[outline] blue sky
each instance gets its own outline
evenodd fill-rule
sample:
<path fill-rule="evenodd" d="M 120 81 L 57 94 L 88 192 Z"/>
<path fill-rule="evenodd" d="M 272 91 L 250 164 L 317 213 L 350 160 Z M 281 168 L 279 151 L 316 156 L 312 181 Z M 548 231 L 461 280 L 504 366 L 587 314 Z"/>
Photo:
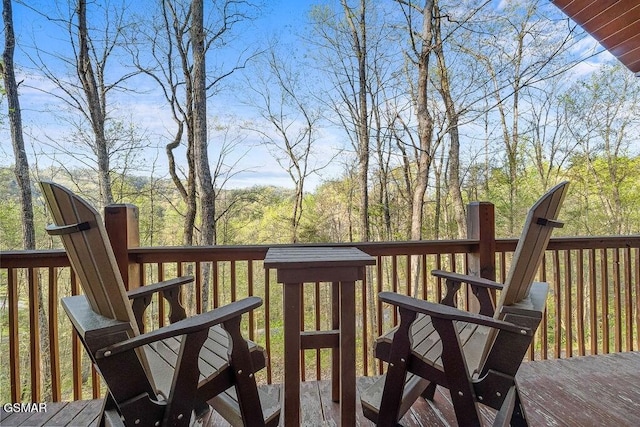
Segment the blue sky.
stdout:
<path fill-rule="evenodd" d="M 29 8 L 55 16 L 55 5 L 49 0 L 29 1 L 30 8 L 13 3 L 14 24 L 18 46 L 15 53 L 15 62 L 18 81 L 22 81 L 20 91 L 26 142 L 32 165 L 35 163 L 36 152 L 45 151 L 50 155 L 37 154 L 38 167 L 44 167 L 62 161 L 67 165 L 80 162 L 65 157 L 60 151 L 47 148 L 46 143 L 48 139 L 65 140 L 68 129 L 52 111 L 58 109 L 59 101 L 41 92 L 51 89 L 52 83 L 41 77 L 26 54 L 34 55 L 33 45 L 37 45 L 43 52 L 66 55 L 69 48 L 68 36 L 57 22 L 48 19 Z M 144 96 L 116 96 L 112 98 L 121 115 L 137 123 L 140 127 L 140 133 L 148 136 L 158 148 L 146 150 L 144 154 L 145 167 L 155 163 L 156 173 L 166 170 L 166 158 L 163 148 L 166 142 L 167 131 L 176 128 L 162 98 L 153 89 L 157 87 L 148 80 L 138 79 L 140 86 L 149 89 Z M 258 18 L 250 24 L 251 31 L 241 37 L 241 44 L 250 45 L 256 41 L 276 37 L 281 40 L 294 39 L 293 33 L 304 30 L 307 13 L 313 2 L 296 0 L 268 0 Z M 236 172 L 227 185 L 233 187 L 260 184 L 271 184 L 292 187 L 290 179 L 255 137 L 246 137 L 239 144 L 239 148 L 226 159 L 227 164 L 235 164 Z M 210 105 L 208 113 L 218 122 L 239 121 L 229 115 L 242 116 L 247 107 L 245 102 L 227 93 L 215 96 Z M 13 156 L 6 122 L 0 130 L 1 145 L 0 150 L 0 165 L 5 166 L 12 163 Z M 210 162 L 214 168 L 221 147 L 221 136 L 212 131 L 211 136 Z M 153 0 L 127 2 L 134 12 L 142 11 L 154 4 Z M 321 151 L 332 151 L 334 142 L 332 135 L 326 135 L 324 147 L 320 147 Z M 325 176 L 340 175 L 341 167 L 325 170 Z M 309 182 L 310 189 L 320 184 L 320 177 L 312 176 Z M 89 2 L 89 13 L 93 5 Z M 222 62 L 226 58 L 217 58 Z M 60 62 L 51 60 L 51 64 Z M 54 157 L 51 151 L 57 151 Z"/>
<path fill-rule="evenodd" d="M 46 147 L 47 140 L 52 139 L 62 141 L 68 139 L 69 126 L 56 114 L 61 102 L 42 92 L 51 89 L 51 83 L 40 76 L 39 72 L 25 55 L 26 50 L 33 56 L 33 45 L 39 46 L 42 50 L 65 55 L 69 48 L 68 36 L 60 25 L 29 9 L 14 2 L 14 21 L 18 46 L 15 58 L 18 80 L 23 81 L 20 92 L 26 143 L 33 166 L 36 159 L 35 152 L 49 151 L 49 156 L 37 155 L 37 161 L 40 168 L 61 161 L 68 165 L 74 161 L 56 151 L 54 160 L 52 150 Z M 167 132 L 175 127 L 164 102 L 150 80 L 136 79 L 137 89 L 146 89 L 144 96 L 116 96 L 112 98 L 123 120 L 130 120 L 138 125 L 140 134 L 146 135 L 156 149 L 146 149 L 141 160 L 144 167 L 139 173 L 149 173 L 153 165 L 156 175 L 165 176 L 166 158 L 163 148 L 167 140 Z M 275 36 L 281 41 L 295 43 L 295 34 L 307 31 L 307 13 L 312 5 L 318 2 L 301 0 L 265 0 L 266 6 L 256 21 L 250 24 L 251 31 L 242 32 L 236 46 L 250 46 Z M 256 184 L 271 184 L 292 187 L 292 182 L 254 135 L 239 141 L 239 147 L 226 161 L 229 165 L 236 164 L 236 173 L 228 183 L 228 187 L 249 186 Z M 208 110 L 213 122 L 235 123 L 256 113 L 248 113 L 246 100 L 238 97 L 233 89 L 213 97 Z M 336 129 L 325 128 L 318 146 L 318 157 L 330 158 L 338 147 L 349 147 L 345 136 Z M 0 165 L 5 166 L 12 163 L 13 154 L 6 122 L 0 127 Z M 210 161 L 214 167 L 221 146 L 222 134 L 211 131 Z M 337 162 L 323 171 L 323 179 L 340 176 L 344 170 L 344 163 Z M 28 2 L 32 8 L 50 13 L 54 10 L 54 4 L 49 0 L 33 0 Z M 129 0 L 133 11 L 143 11 L 155 4 L 154 0 Z M 321 182 L 320 176 L 313 176 L 308 183 L 310 190 Z M 232 84 L 239 85 L 245 84 L 239 74 Z M 589 72 L 591 66 L 584 64 L 582 72 Z M 493 2 L 498 9 L 505 0 Z M 585 45 L 593 47 L 593 41 L 586 40 Z M 223 55 L 217 60 L 226 60 Z M 347 154 L 340 159 L 349 159 Z M 122 0 L 111 0 L 116 3 Z"/>

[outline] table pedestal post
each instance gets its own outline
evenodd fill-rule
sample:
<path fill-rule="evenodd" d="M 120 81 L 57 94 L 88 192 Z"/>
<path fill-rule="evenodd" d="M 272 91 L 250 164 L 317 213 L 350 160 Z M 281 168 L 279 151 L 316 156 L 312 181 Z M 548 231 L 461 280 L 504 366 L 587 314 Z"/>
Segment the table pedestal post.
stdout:
<path fill-rule="evenodd" d="M 356 387 L 355 366 L 355 315 L 355 283 L 351 281 L 340 283 L 340 390 L 340 398 L 341 426 L 355 426 L 356 413 L 355 408 L 355 392 Z"/>
<path fill-rule="evenodd" d="M 335 347 L 331 349 L 332 358 L 331 377 L 331 383 L 332 401 L 336 402 L 340 402 L 340 358 L 339 347 Z M 333 282 L 331 290 L 332 300 L 332 322 L 331 326 L 332 330 L 340 330 L 340 290 L 338 282 Z"/>
<path fill-rule="evenodd" d="M 284 371 L 284 416 L 285 426 L 300 426 L 300 332 L 301 328 L 300 319 L 300 314 L 301 310 L 300 303 L 301 291 L 302 285 L 298 283 L 284 283 L 284 318 L 286 327 L 284 329 L 284 364 L 286 368 Z M 298 367 L 298 369 L 291 369 L 291 367 Z"/>

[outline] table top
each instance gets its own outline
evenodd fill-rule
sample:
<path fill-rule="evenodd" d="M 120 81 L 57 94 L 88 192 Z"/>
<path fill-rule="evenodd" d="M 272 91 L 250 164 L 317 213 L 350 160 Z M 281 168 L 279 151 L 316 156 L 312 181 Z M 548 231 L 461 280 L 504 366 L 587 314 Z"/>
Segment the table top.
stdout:
<path fill-rule="evenodd" d="M 264 267 L 277 269 L 288 268 L 321 267 L 360 266 L 375 265 L 375 258 L 354 247 L 306 247 L 275 247 L 268 250 L 264 260 Z"/>

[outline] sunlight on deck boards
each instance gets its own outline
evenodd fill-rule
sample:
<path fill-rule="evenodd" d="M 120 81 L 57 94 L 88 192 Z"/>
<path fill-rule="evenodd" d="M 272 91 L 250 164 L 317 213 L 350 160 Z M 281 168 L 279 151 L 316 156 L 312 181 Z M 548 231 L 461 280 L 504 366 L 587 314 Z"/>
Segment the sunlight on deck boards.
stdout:
<path fill-rule="evenodd" d="M 518 380 L 531 426 L 598 426 L 603 425 L 640 426 L 640 351 L 605 355 L 523 363 L 518 374 Z M 84 426 L 95 425 L 101 406 L 101 400 L 47 404 L 47 413 L 28 414 L 24 413 L 9 414 L 0 408 L 0 426 L 46 426 L 55 425 Z M 302 419 L 307 426 L 338 426 L 339 414 L 339 405 L 330 400 L 330 381 L 304 382 L 301 389 L 302 403 Z M 456 425 L 447 391 L 439 388 L 433 403 L 419 399 L 401 421 L 405 427 Z M 206 426 L 228 426 L 217 414 L 213 413 Z M 369 426 L 374 425 L 363 417 L 358 398 L 358 426 Z M 482 414 L 486 425 L 490 425 L 493 417 L 492 411 L 483 409 Z M 365 387 L 374 378 L 358 378 L 358 389 Z"/>

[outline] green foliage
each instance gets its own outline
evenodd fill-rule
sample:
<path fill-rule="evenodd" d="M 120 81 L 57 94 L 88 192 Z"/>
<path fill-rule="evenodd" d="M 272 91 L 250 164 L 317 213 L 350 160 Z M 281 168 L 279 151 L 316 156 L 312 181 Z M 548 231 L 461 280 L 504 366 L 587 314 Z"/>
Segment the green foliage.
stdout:
<path fill-rule="evenodd" d="M 522 229 L 527 213 L 532 204 L 548 189 L 541 188 L 540 184 L 535 178 L 534 171 L 530 168 L 524 170 L 519 174 L 515 183 L 512 183 L 506 170 L 501 168 L 496 168 L 491 171 L 489 182 L 491 183 L 488 187 L 483 199 L 489 201 L 495 205 L 496 223 L 497 235 L 504 237 L 518 237 L 517 233 Z M 517 189 L 516 198 L 512 202 L 510 199 L 510 190 L 513 185 Z"/>
<path fill-rule="evenodd" d="M 559 171 L 555 182 L 566 179 L 572 182 L 563 210 L 566 225 L 557 235 L 585 235 L 630 234 L 640 232 L 640 197 L 636 189 L 640 178 L 640 156 L 620 156 L 615 161 L 602 155 L 591 157 L 575 154 L 565 168 Z M 291 213 L 294 191 L 270 186 L 258 186 L 245 189 L 220 190 L 218 194 L 217 244 L 254 244 L 289 243 L 291 238 Z M 113 182 L 118 203 L 129 203 L 138 206 L 141 245 L 182 245 L 184 203 L 169 180 L 125 176 Z M 300 242 L 349 242 L 357 235 L 357 195 L 349 178 L 324 182 L 314 192 L 305 194 L 299 236 Z M 511 223 L 516 231 L 521 229 L 528 208 L 546 190 L 532 165 L 527 165 L 518 176 L 516 198 L 510 201 L 511 184 L 504 168 L 491 168 L 487 183 L 478 182 L 475 188 L 465 187 L 469 201 L 481 199 L 495 204 L 497 234 L 501 237 L 517 237 L 517 232 L 510 232 Z M 0 213 L 0 246 L 4 250 L 21 249 L 21 226 L 19 192 L 11 168 L 0 168 L 0 195 L 2 202 Z M 388 188 L 391 240 L 406 240 L 411 207 L 400 187 L 392 185 Z M 43 227 L 49 222 L 38 186 L 33 187 L 37 243 L 39 248 L 59 247 L 59 242 L 46 235 Z M 383 205 L 371 203 L 370 211 L 374 240 L 385 240 Z M 447 199 L 444 195 L 439 223 L 441 239 L 455 234 L 455 226 Z M 425 237 L 431 239 L 436 219 L 434 192 L 428 192 L 425 207 Z M 81 194 L 93 202 L 94 186 L 79 172 L 77 180 L 84 189 Z M 57 180 L 77 191 L 72 182 L 53 174 Z M 615 168 L 617 180 L 612 181 L 611 168 Z"/>
<path fill-rule="evenodd" d="M 5 200 L 2 204 L 2 209 L 0 209 L 0 247 L 4 250 L 20 248 L 22 240 L 21 231 L 22 231 L 20 215 L 20 206 L 19 201 L 11 200 Z"/>
<path fill-rule="evenodd" d="M 230 244 L 245 244 L 248 240 L 255 244 L 274 243 L 289 243 L 291 237 L 290 216 L 291 202 L 293 195 L 293 191 L 269 186 L 224 191 L 222 199 L 226 202 L 226 214 L 218 221 L 219 243 Z"/>
<path fill-rule="evenodd" d="M 640 195 L 638 191 L 638 185 L 640 174 L 640 157 L 631 158 L 627 157 L 618 158 L 615 163 L 619 178 L 618 182 L 613 182 L 609 179 L 610 175 L 610 163 L 602 157 L 588 159 L 584 158 L 580 159 L 576 158 L 568 172 L 568 176 L 573 184 L 572 198 L 571 203 L 567 204 L 567 212 L 574 220 L 572 225 L 577 233 L 591 235 L 624 234 L 634 234 L 640 232 Z"/>

